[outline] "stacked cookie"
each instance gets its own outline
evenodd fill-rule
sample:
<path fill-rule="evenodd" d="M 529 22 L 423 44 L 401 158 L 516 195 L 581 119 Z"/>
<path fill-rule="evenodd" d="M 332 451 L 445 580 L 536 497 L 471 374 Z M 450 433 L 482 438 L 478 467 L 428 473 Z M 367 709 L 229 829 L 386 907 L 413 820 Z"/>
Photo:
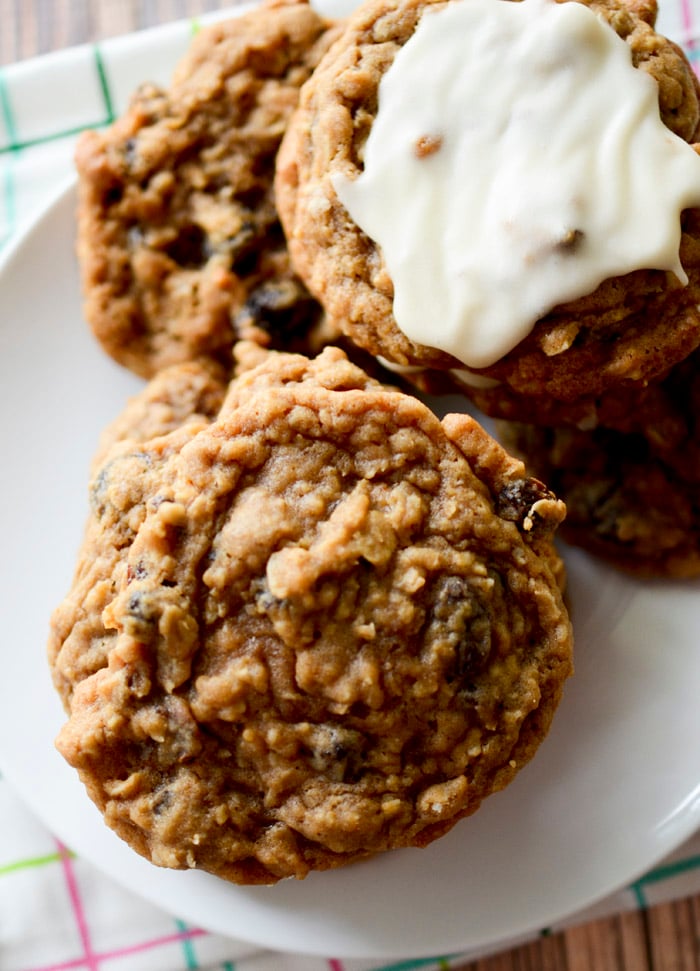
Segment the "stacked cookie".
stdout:
<path fill-rule="evenodd" d="M 71 589 L 52 617 L 48 660 L 68 717 L 56 743 L 113 829 L 136 850 L 160 866 L 201 869 L 238 883 L 267 883 L 353 862 L 392 848 L 428 845 L 506 784 L 533 754 L 546 734 L 572 665 L 572 633 L 563 597 L 563 567 L 552 541 L 565 506 L 466 414 L 439 419 L 421 402 L 368 374 L 338 346 L 338 324 L 309 293 L 290 261 L 273 200 L 274 157 L 303 85 L 340 29 L 316 16 L 305 3 L 271 2 L 244 17 L 200 33 L 167 92 L 142 88 L 128 113 L 107 132 L 84 136 L 78 151 L 80 255 L 88 319 L 108 354 L 151 380 L 103 435 L 92 468 L 89 517 Z"/>
<path fill-rule="evenodd" d="M 563 536 L 628 570 L 644 575 L 700 575 L 696 378 L 700 336 L 700 162 L 692 148 L 700 133 L 698 82 L 682 51 L 655 31 L 655 3 L 594 0 L 585 3 L 447 4 L 438 0 L 379 0 L 363 5 L 306 84 L 277 161 L 277 200 L 295 268 L 336 326 L 425 391 L 464 391 L 485 413 L 500 420 L 503 438 L 568 504 Z M 461 101 L 450 58 L 484 71 Z M 559 47 L 537 32 L 545 21 L 567 20 Z M 572 157 L 581 158 L 581 168 L 565 183 Z M 637 218 L 656 207 L 657 215 L 646 225 Z M 495 8 L 501 8 L 498 22 L 483 27 Z M 609 251 L 608 273 L 596 262 Z M 511 116 L 497 114 L 507 97 Z M 644 127 L 649 143 L 633 140 Z M 468 136 L 471 155 L 458 153 Z M 581 132 L 569 135 L 580 113 Z"/>

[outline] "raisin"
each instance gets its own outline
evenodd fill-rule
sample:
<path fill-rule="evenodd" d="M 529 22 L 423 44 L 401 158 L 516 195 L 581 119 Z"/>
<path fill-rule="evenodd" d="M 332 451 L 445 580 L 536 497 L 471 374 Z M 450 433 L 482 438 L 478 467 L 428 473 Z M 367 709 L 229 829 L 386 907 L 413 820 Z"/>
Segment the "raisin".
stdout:
<path fill-rule="evenodd" d="M 521 524 L 536 503 L 544 499 L 553 499 L 554 495 L 542 482 L 534 478 L 524 478 L 515 480 L 503 488 L 497 497 L 496 506 L 497 514 L 503 519 Z"/>
<path fill-rule="evenodd" d="M 234 322 L 237 330 L 241 331 L 244 327 L 255 326 L 261 328 L 273 338 L 273 346 L 283 348 L 287 347 L 289 338 L 308 329 L 311 323 L 320 313 L 320 307 L 299 282 L 290 279 L 269 283 L 265 283 L 252 292 Z"/>
<path fill-rule="evenodd" d="M 195 223 L 182 227 L 175 240 L 165 246 L 165 251 L 172 260 L 184 268 L 196 268 L 206 263 L 211 253 L 206 235 L 200 226 Z"/>

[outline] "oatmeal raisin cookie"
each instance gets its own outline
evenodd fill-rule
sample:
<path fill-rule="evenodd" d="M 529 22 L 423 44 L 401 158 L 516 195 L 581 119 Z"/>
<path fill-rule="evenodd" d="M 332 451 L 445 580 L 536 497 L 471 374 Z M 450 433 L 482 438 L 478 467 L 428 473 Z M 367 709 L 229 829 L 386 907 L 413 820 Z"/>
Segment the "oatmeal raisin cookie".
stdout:
<path fill-rule="evenodd" d="M 427 844 L 477 809 L 484 797 L 505 786 L 536 749 L 547 730 L 571 667 L 572 634 L 561 591 L 564 575 L 551 538 L 565 512 L 562 504 L 466 415 L 438 419 L 417 399 L 380 385 L 331 347 L 314 360 L 240 346 L 241 369 L 215 421 L 187 424 L 137 448 L 116 444 L 93 481 L 92 519 L 82 560 L 109 557 L 120 566 L 96 613 L 80 577 L 68 599 L 78 624 L 87 612 L 103 630 L 74 638 L 61 607 L 51 661 L 70 716 L 57 741 L 113 829 L 155 864 L 177 868 L 197 867 L 239 883 L 267 883 L 345 864 L 391 848 Z M 74 654 L 99 642 L 89 666 Z"/>
<path fill-rule="evenodd" d="M 166 91 L 147 83 L 137 91 L 127 112 L 107 130 L 84 133 L 77 146 L 79 254 L 87 320 L 104 349 L 115 359 L 146 378 L 169 364 L 205 357 L 230 365 L 233 341 L 244 336 L 275 346 L 317 349 L 328 337 L 318 306 L 291 269 L 271 190 L 276 151 L 301 87 L 332 38 L 335 30 L 302 0 L 268 0 L 262 6 L 242 16 L 206 27 L 197 35 Z"/>

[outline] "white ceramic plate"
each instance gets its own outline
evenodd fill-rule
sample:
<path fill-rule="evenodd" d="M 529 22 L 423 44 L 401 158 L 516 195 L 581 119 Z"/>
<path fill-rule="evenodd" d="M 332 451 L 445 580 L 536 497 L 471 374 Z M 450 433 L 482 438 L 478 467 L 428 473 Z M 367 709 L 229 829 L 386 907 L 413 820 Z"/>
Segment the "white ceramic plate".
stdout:
<path fill-rule="evenodd" d="M 73 249 L 74 188 L 68 188 L 0 263 L 0 538 L 0 614 L 2 621 L 0 696 L 0 767 L 35 812 L 63 841 L 129 888 L 200 926 L 277 949 L 370 958 L 415 957 L 491 945 L 558 920 L 635 878 L 700 825 L 700 583 L 636 583 L 577 553 L 567 554 L 577 645 L 577 671 L 566 692 L 551 733 L 534 760 L 506 791 L 490 798 L 477 814 L 427 849 L 396 852 L 370 862 L 270 888 L 238 888 L 202 873 L 160 871 L 134 854 L 107 829 L 73 773 L 54 750 L 53 739 L 64 717 L 50 684 L 44 653 L 49 613 L 67 590 L 86 512 L 87 464 L 98 434 L 141 383 L 111 362 L 95 343 L 83 321 Z"/>

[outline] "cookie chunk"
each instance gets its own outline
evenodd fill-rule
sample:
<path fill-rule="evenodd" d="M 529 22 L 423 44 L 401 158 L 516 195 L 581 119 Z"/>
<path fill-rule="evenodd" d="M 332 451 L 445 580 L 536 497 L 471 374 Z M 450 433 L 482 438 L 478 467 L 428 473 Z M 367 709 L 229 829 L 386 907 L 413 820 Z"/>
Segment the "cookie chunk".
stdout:
<path fill-rule="evenodd" d="M 230 365 L 232 344 L 240 337 L 252 337 L 272 346 L 318 348 L 326 338 L 319 308 L 291 269 L 271 190 L 276 151 L 301 87 L 334 34 L 328 22 L 317 16 L 305 2 L 272 0 L 244 16 L 207 27 L 197 35 L 166 92 L 148 84 L 138 90 L 126 114 L 107 130 L 84 133 L 77 146 L 76 163 L 79 177 L 78 250 L 88 322 L 107 353 L 143 377 L 149 377 L 163 367 L 204 356 Z"/>
<path fill-rule="evenodd" d="M 533 753 L 547 731 L 571 665 L 572 636 L 562 596 L 563 574 L 551 537 L 564 514 L 563 504 L 467 416 L 451 415 L 440 421 L 415 398 L 381 386 L 332 347 L 315 359 L 243 348 L 240 376 L 232 383 L 218 417 L 193 434 L 194 421 L 142 448 L 163 452 L 168 441 L 168 458 L 119 475 L 115 465 L 107 466 L 111 486 L 92 514 L 117 500 L 126 513 L 119 538 L 123 566 L 100 617 L 110 647 L 90 673 L 64 661 L 65 644 L 54 652 L 54 668 L 72 683 L 68 720 L 56 743 L 116 832 L 155 864 L 177 868 L 197 867 L 239 883 L 267 883 L 341 865 L 393 848 L 426 845 L 476 809 L 485 797 L 506 785 Z"/>
<path fill-rule="evenodd" d="M 338 326 L 362 346 L 400 366 L 436 368 L 445 371 L 465 367 L 454 355 L 408 338 L 397 325 L 394 313 L 394 287 L 382 249 L 358 226 L 340 200 L 338 185 L 354 183 L 363 173 L 368 138 L 378 115 L 379 84 L 406 43 L 412 38 L 422 18 L 449 5 L 440 0 L 377 0 L 362 6 L 306 84 L 278 158 L 277 200 L 295 268 Z M 606 279 L 587 295 L 560 303 L 537 320 L 530 334 L 492 364 L 475 369 L 521 395 L 533 395 L 568 402 L 626 383 L 640 384 L 664 372 L 700 344 L 700 225 L 697 211 L 686 208 L 681 217 L 680 260 L 690 280 L 684 287 L 672 272 L 642 268 Z M 634 66 L 657 81 L 660 116 L 668 129 L 689 144 L 697 139 L 700 116 L 697 81 L 682 51 L 654 31 L 656 4 L 605 0 L 591 0 L 585 4 L 608 23 L 628 45 Z M 428 164 L 442 151 L 440 138 L 426 136 L 415 143 L 415 153 Z M 560 244 L 574 255 L 581 236 L 572 230 Z"/>

